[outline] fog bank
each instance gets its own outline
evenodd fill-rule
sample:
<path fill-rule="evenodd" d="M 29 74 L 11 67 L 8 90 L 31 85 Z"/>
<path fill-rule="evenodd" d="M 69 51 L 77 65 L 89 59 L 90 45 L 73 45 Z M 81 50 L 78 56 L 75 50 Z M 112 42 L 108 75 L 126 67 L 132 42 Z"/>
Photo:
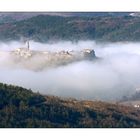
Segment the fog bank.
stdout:
<path fill-rule="evenodd" d="M 34 91 L 38 91 L 44 94 L 48 94 L 60 96 L 65 97 L 71 97 L 81 99 L 111 100 L 120 99 L 125 95 L 130 95 L 135 93 L 135 89 L 140 87 L 140 77 L 139 79 L 140 71 L 140 43 L 126 42 L 100 44 L 93 41 L 80 41 L 76 43 L 73 43 L 69 41 L 65 41 L 54 43 L 49 44 L 44 44 L 38 43 L 31 41 L 31 49 L 40 51 L 47 50 L 51 51 L 70 50 L 79 50 L 87 48 L 95 49 L 96 56 L 103 58 L 98 61 L 81 61 L 55 67 L 56 68 L 49 67 L 45 64 L 46 69 L 38 71 L 34 71 L 26 67 L 22 67 L 23 63 L 19 64 L 13 62 L 10 58 L 9 53 L 1 53 L 7 51 L 11 51 L 15 49 L 23 46 L 23 44 L 19 42 L 0 43 L 0 82 L 17 85 L 32 89 Z M 37 59 L 33 62 L 29 61 L 30 66 L 34 63 L 38 65 L 44 60 Z"/>

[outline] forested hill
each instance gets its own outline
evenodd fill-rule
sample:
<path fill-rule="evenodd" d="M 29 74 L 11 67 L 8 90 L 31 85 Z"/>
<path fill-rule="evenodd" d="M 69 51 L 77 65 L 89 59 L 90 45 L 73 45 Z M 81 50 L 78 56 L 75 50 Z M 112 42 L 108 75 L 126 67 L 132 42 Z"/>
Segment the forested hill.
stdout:
<path fill-rule="evenodd" d="M 0 84 L 0 127 L 4 128 L 11 127 L 26 127 L 24 128 L 33 127 L 47 127 L 45 128 L 52 127 L 89 127 L 140 127 L 140 111 L 129 107 L 116 105 L 98 101 L 80 101 L 73 99 L 62 99 L 57 97 L 49 96 L 43 96 L 38 93 L 34 93 L 30 90 L 25 89 L 21 87 L 13 86 L 4 84 Z"/>
<path fill-rule="evenodd" d="M 140 41 L 140 17 L 136 17 L 127 15 L 116 16 L 112 15 L 98 16 L 74 16 L 67 17 L 61 16 L 39 15 L 20 21 L 17 21 L 9 23 L 1 23 L 0 26 L 0 40 L 5 41 L 15 40 L 19 40 L 21 37 L 25 37 L 41 42 L 46 42 L 52 40 L 69 40 L 76 41 L 82 39 L 90 39 L 100 41 Z"/>

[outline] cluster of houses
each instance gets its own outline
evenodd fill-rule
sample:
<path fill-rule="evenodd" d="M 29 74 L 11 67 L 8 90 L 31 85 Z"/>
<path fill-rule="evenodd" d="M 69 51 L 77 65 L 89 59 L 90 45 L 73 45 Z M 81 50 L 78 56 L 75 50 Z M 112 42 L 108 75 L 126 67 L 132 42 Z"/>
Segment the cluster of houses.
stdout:
<path fill-rule="evenodd" d="M 30 50 L 29 42 L 28 44 L 27 42 L 27 47 L 19 48 L 18 48 L 10 53 L 14 54 L 16 56 L 23 58 L 30 58 L 34 56 L 40 56 L 48 59 L 49 61 L 49 59 L 53 61 L 54 60 L 63 61 L 67 60 L 65 61 L 72 61 L 83 60 L 87 60 L 85 59 L 91 60 L 96 58 L 95 53 L 93 49 L 84 49 L 80 51 L 67 51 L 63 50 L 58 52 L 44 51 L 40 51 Z"/>

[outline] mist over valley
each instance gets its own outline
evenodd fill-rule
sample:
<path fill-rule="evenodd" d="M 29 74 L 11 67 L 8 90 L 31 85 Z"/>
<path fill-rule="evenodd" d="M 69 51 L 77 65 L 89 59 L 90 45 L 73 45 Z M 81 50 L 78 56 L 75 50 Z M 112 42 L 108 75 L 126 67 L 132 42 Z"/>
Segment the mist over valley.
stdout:
<path fill-rule="evenodd" d="M 30 89 L 34 91 L 38 91 L 42 94 L 49 94 L 58 96 L 63 97 L 70 97 L 80 99 L 103 100 L 118 100 L 125 96 L 129 96 L 135 93 L 136 88 L 140 88 L 140 81 L 139 77 L 140 71 L 139 67 L 140 63 L 140 43 L 127 42 L 105 43 L 96 43 L 95 41 L 87 40 L 88 41 L 82 40 L 75 43 L 68 41 L 63 41 L 55 43 L 48 43 L 44 44 L 32 41 L 30 42 L 31 50 L 42 51 L 58 52 L 63 50 L 67 51 L 71 50 L 79 52 L 83 49 L 87 48 L 95 50 L 95 55 L 100 58 L 97 60 L 84 60 L 68 63 L 50 66 L 48 60 L 47 64 L 44 59 L 40 57 L 36 56 L 31 59 L 20 60 L 16 62 L 9 53 L 14 50 L 25 45 L 20 42 L 13 41 L 8 43 L 0 43 L 0 58 L 1 56 L 0 65 L 0 76 L 1 82 L 9 84 L 21 86 Z M 41 69 L 36 70 L 35 67 L 39 67 Z"/>
<path fill-rule="evenodd" d="M 0 128 L 66 128 L 88 128 L 92 127 L 97 128 L 121 128 L 140 127 L 140 46 L 140 12 L 0 12 Z"/>

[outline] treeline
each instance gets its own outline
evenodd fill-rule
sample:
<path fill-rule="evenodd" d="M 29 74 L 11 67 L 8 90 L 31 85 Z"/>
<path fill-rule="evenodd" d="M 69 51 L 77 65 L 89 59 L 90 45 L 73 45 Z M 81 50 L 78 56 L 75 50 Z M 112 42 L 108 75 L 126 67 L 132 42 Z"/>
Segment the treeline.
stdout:
<path fill-rule="evenodd" d="M 135 109 L 123 106 L 101 102 L 84 101 L 80 101 L 73 99 L 62 99 L 57 97 L 49 96 L 43 96 L 38 93 L 34 93 L 30 90 L 25 89 L 21 87 L 13 86 L 12 85 L 0 84 L 0 127 L 3 128 L 47 128 L 51 127 L 56 128 L 60 127 L 61 128 L 65 127 L 72 128 L 95 127 L 99 128 L 104 127 L 140 127 L 140 111 Z"/>
<path fill-rule="evenodd" d="M 82 39 L 90 39 L 100 41 L 140 41 L 140 17 L 124 16 L 113 16 L 91 17 L 66 17 L 54 16 L 42 15 L 38 15 L 38 16 L 28 19 L 20 21 L 18 21 L 10 23 L 4 23 L 0 25 L 0 40 L 18 40 L 22 37 L 25 37 L 30 38 L 36 41 L 42 42 L 46 42 L 52 40 L 67 40 L 76 41 Z"/>

